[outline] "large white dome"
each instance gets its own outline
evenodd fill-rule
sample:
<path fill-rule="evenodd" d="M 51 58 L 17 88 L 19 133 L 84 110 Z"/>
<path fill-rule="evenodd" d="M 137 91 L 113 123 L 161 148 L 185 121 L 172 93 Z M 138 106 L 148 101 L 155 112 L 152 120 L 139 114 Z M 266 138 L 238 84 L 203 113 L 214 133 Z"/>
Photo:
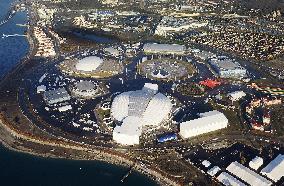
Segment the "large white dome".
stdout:
<path fill-rule="evenodd" d="M 97 56 L 88 56 L 90 57 L 86 57 L 78 61 L 78 63 L 76 65 L 76 69 L 82 71 L 86 71 L 90 72 L 95 70 L 103 63 L 103 59 Z"/>
<path fill-rule="evenodd" d="M 162 94 L 157 92 L 157 88 L 153 89 L 148 88 L 150 84 L 147 84 L 142 90 L 132 91 L 123 93 L 115 97 L 112 104 L 111 111 L 111 116 L 115 119 L 119 121 L 124 121 L 125 118 L 130 117 L 139 117 L 143 125 L 152 125 L 156 126 L 161 123 L 165 119 L 166 119 L 170 113 L 172 108 L 172 104 L 169 98 Z"/>

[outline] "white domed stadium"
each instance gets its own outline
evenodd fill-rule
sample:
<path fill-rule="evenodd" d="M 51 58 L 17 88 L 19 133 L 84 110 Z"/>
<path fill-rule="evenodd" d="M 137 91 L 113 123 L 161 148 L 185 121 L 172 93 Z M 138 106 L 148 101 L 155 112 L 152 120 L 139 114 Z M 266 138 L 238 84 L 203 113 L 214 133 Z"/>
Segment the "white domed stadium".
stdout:
<path fill-rule="evenodd" d="M 118 126 L 114 128 L 113 135 L 113 139 L 117 142 L 122 144 L 127 145 L 139 144 L 139 139 L 137 142 L 137 136 L 141 136 L 141 128 L 144 126 L 159 126 L 163 121 L 169 117 L 172 108 L 172 104 L 169 98 L 162 94 L 158 92 L 158 85 L 149 83 L 146 83 L 142 90 L 132 91 L 126 92 L 119 95 L 114 98 L 111 108 L 111 116 L 116 120 L 122 122 L 122 126 Z M 130 127 L 132 129 L 125 129 Z M 128 140 L 125 140 L 126 136 Z"/>
<path fill-rule="evenodd" d="M 97 56 L 89 56 L 87 57 L 86 57 L 78 61 L 78 63 L 76 65 L 76 69 L 80 71 L 83 71 L 90 72 L 95 70 L 103 63 L 103 59 Z"/>

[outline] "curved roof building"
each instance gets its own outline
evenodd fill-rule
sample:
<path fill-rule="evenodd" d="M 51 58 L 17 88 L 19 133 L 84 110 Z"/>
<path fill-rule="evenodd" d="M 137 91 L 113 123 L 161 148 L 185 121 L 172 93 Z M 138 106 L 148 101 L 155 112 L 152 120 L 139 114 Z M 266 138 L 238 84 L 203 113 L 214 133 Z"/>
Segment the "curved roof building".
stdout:
<path fill-rule="evenodd" d="M 103 63 L 103 59 L 97 56 L 89 56 L 79 60 L 76 65 L 76 70 L 85 71 L 90 72 L 95 70 Z"/>
<path fill-rule="evenodd" d="M 88 97 L 92 97 L 96 95 L 98 91 L 97 86 L 96 84 L 90 81 L 79 81 L 81 82 L 77 82 L 74 86 L 72 90 L 73 93 L 77 96 L 88 98 Z"/>
<path fill-rule="evenodd" d="M 115 127 L 113 135 L 114 140 L 122 144 L 122 139 L 117 139 L 117 134 L 118 128 L 124 127 L 126 126 L 131 128 L 131 131 L 140 131 L 139 136 L 142 134 L 140 130 L 142 126 L 158 126 L 161 122 L 167 118 L 171 112 L 172 104 L 169 98 L 162 94 L 158 92 L 158 87 L 156 84 L 146 83 L 142 89 L 143 90 L 132 91 L 126 92 L 119 95 L 114 98 L 111 108 L 111 116 L 116 120 L 122 122 L 122 126 Z M 124 136 L 130 136 L 129 130 L 125 130 L 120 131 L 120 135 L 122 132 Z M 132 121 L 135 120 L 135 122 L 130 122 L 136 124 L 129 124 L 128 121 Z M 129 140 L 129 144 L 132 144 L 131 140 Z"/>

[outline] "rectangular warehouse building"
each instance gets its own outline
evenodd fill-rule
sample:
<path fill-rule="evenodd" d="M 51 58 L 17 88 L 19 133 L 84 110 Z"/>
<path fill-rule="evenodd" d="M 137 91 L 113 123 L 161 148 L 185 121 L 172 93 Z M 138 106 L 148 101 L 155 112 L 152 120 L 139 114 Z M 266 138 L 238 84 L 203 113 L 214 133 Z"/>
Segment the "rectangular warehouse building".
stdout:
<path fill-rule="evenodd" d="M 237 62 L 224 56 L 218 56 L 218 57 L 210 59 L 209 62 L 213 69 L 218 73 L 219 77 L 224 78 L 242 78 L 247 76 L 247 72 L 245 68 L 244 68 Z"/>
<path fill-rule="evenodd" d="M 200 118 L 184 122 L 180 123 L 180 134 L 182 138 L 188 138 L 196 136 L 202 134 L 210 132 L 224 128 L 226 128 L 228 124 L 228 120 L 224 114 L 216 110 L 212 111 L 211 111 L 203 113 L 200 114 Z"/>
<path fill-rule="evenodd" d="M 164 44 L 150 43 L 146 43 L 145 45 L 144 43 L 143 49 L 144 53 L 155 54 L 159 53 L 160 54 L 184 54 L 185 50 L 186 52 L 186 47 L 184 45 L 172 44 Z"/>
<path fill-rule="evenodd" d="M 246 184 L 245 184 L 239 180 L 229 174 L 225 172 L 222 172 L 217 178 L 217 180 L 226 186 L 246 186 Z"/>
<path fill-rule="evenodd" d="M 57 103 L 67 101 L 71 99 L 70 95 L 69 94 L 66 90 L 65 88 L 58 88 L 60 89 L 52 90 L 44 92 L 43 97 L 47 104 L 51 105 Z"/>
<path fill-rule="evenodd" d="M 226 169 L 227 171 L 241 179 L 250 185 L 255 186 L 267 186 L 272 185 L 272 182 L 263 177 L 250 169 L 235 161 L 236 162 L 232 162 Z"/>
<path fill-rule="evenodd" d="M 280 180 L 284 175 L 284 155 L 279 154 L 275 159 L 271 161 L 268 165 L 261 170 L 261 174 L 265 175 L 269 178 L 276 182 Z"/>

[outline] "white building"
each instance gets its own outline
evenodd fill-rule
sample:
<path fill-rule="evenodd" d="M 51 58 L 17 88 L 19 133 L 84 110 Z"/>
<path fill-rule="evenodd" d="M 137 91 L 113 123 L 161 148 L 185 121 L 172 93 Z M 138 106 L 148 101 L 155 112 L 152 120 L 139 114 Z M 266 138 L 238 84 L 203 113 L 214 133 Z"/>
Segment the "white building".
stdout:
<path fill-rule="evenodd" d="M 154 53 L 169 54 L 184 54 L 185 50 L 186 52 L 186 47 L 184 45 L 172 44 L 163 44 L 151 43 L 147 43 L 143 45 L 143 50 L 145 53 L 156 54 Z"/>
<path fill-rule="evenodd" d="M 218 74 L 221 78 L 242 78 L 247 76 L 247 72 L 245 68 L 244 68 L 237 62 L 232 59 L 227 58 L 229 57 L 223 56 L 218 56 L 218 57 L 210 59 L 209 62 L 213 68 Z"/>
<path fill-rule="evenodd" d="M 61 112 L 66 112 L 64 111 L 72 110 L 72 106 L 70 105 L 64 105 L 66 106 L 62 106 L 58 108 L 58 111 Z"/>
<path fill-rule="evenodd" d="M 236 178 L 229 174 L 225 172 L 222 172 L 217 178 L 217 180 L 226 186 L 246 186 L 246 184 L 245 184 Z"/>
<path fill-rule="evenodd" d="M 164 16 L 158 25 L 155 31 L 155 33 L 156 35 L 165 36 L 170 33 L 178 32 L 187 30 L 191 28 L 197 28 L 205 26 L 209 23 L 205 21 L 203 22 L 198 21 L 191 18 L 179 18 L 167 16 Z"/>
<path fill-rule="evenodd" d="M 252 169 L 257 170 L 258 170 L 259 167 L 263 165 L 263 158 L 257 156 L 249 162 L 249 165 Z"/>
<path fill-rule="evenodd" d="M 46 90 L 46 86 L 45 85 L 41 85 L 37 87 L 37 93 L 45 92 Z"/>
<path fill-rule="evenodd" d="M 236 101 L 246 96 L 246 93 L 242 91 L 237 91 L 229 93 L 226 95 L 228 96 L 230 100 L 235 101 Z"/>
<path fill-rule="evenodd" d="M 261 170 L 261 174 L 265 175 L 269 178 L 276 182 L 280 180 L 284 175 L 284 155 L 280 154 L 275 158 L 275 159 L 271 161 L 268 165 Z"/>
<path fill-rule="evenodd" d="M 97 56 L 89 56 L 79 60 L 76 65 L 76 70 L 80 71 L 91 72 L 95 70 L 103 63 L 103 59 Z"/>
<path fill-rule="evenodd" d="M 141 119 L 138 117 L 131 116 L 124 119 L 122 125 L 120 126 L 116 126 L 113 131 L 113 140 L 123 145 L 135 145 L 139 144 L 139 139 L 141 135 L 142 131 L 142 126 Z"/>
<path fill-rule="evenodd" d="M 211 162 L 207 160 L 203 160 L 202 163 L 203 166 L 207 168 L 211 165 Z"/>
<path fill-rule="evenodd" d="M 214 176 L 221 170 L 218 166 L 215 166 L 213 167 L 207 171 L 208 174 L 213 177 Z"/>
<path fill-rule="evenodd" d="M 250 169 L 235 161 L 236 162 L 232 162 L 226 169 L 227 171 L 244 181 L 250 185 L 255 186 L 267 186 L 272 185 L 272 182 L 263 177 Z"/>
<path fill-rule="evenodd" d="M 180 123 L 180 134 L 182 138 L 188 138 L 196 136 L 202 134 L 210 132 L 224 128 L 226 128 L 228 124 L 228 120 L 224 114 L 218 111 L 214 110 L 215 111 L 211 111 L 203 113 L 200 114 L 200 118 L 184 122 Z"/>
<path fill-rule="evenodd" d="M 113 139 L 119 143 L 124 144 L 126 143 L 121 139 L 128 135 L 130 139 L 133 134 L 135 137 L 140 134 L 138 128 L 144 126 L 158 126 L 165 120 L 169 117 L 172 109 L 172 104 L 169 98 L 158 92 L 158 85 L 149 83 L 146 83 L 142 89 L 142 90 L 133 91 L 125 92 L 115 97 L 112 104 L 111 109 L 111 117 L 117 121 L 122 122 L 122 125 L 115 127 Z M 130 140 L 125 140 L 130 145 L 134 143 Z M 137 125 L 130 124 L 127 122 L 135 123 L 131 121 L 136 121 Z M 138 141 L 133 139 L 136 143 Z M 132 129 L 126 129 L 130 127 Z M 116 137 L 119 136 L 119 138 Z"/>

